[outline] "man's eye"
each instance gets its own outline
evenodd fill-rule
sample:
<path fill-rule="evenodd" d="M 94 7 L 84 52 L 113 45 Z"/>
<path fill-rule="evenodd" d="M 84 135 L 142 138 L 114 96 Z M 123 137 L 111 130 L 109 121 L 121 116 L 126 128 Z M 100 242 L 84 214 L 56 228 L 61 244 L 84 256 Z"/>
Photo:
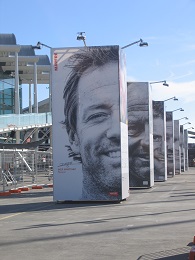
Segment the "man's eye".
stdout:
<path fill-rule="evenodd" d="M 137 136 L 141 133 L 143 129 L 142 128 L 139 124 L 129 124 L 128 127 L 128 135 L 131 136 Z"/>
<path fill-rule="evenodd" d="M 90 121 L 95 122 L 97 122 L 95 121 L 99 122 L 107 118 L 108 116 L 108 114 L 104 113 L 98 113 L 91 115 L 87 117 L 86 122 L 92 122 Z"/>
<path fill-rule="evenodd" d="M 154 135 L 153 138 L 154 142 L 161 142 L 162 141 L 162 137 L 158 135 Z"/>

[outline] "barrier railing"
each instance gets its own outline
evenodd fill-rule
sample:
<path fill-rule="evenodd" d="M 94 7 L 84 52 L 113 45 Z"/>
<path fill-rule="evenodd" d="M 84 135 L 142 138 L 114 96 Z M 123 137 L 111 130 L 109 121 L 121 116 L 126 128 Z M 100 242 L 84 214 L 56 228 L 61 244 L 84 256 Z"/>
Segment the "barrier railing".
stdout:
<path fill-rule="evenodd" d="M 22 114 L 16 115 L 18 114 L 12 114 L 4 115 L 0 116 L 0 132 L 3 132 L 14 129 L 15 130 L 20 130 L 24 128 L 25 127 L 31 127 L 51 125 L 52 123 L 52 119 L 51 112 L 46 112 L 48 113 L 38 113 Z"/>
<path fill-rule="evenodd" d="M 0 152 L 0 192 L 4 192 L 14 188 L 23 187 L 32 187 L 32 185 L 45 185 L 53 183 L 53 173 L 52 169 L 53 164 L 52 157 L 52 151 L 48 150 L 48 151 L 26 150 L 16 150 L 18 149 L 10 150 L 6 149 L 6 150 L 1 149 Z"/>

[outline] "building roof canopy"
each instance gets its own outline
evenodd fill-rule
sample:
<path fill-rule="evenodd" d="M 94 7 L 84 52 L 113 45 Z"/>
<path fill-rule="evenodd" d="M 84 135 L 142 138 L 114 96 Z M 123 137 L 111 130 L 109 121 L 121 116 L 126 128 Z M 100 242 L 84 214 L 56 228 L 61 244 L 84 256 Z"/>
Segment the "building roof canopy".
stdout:
<path fill-rule="evenodd" d="M 34 49 L 32 45 L 16 45 L 16 39 L 14 34 L 0 34 L 0 69 L 4 74 L 8 75 L 15 71 L 15 52 L 18 52 L 18 65 L 19 75 L 21 83 L 25 84 L 32 83 L 33 76 L 34 70 L 34 63 L 38 64 L 37 65 L 37 84 L 49 84 L 50 65 L 50 61 L 48 55 L 35 55 Z"/>
<path fill-rule="evenodd" d="M 16 45 L 16 38 L 14 34 L 0 34 L 0 45 Z"/>

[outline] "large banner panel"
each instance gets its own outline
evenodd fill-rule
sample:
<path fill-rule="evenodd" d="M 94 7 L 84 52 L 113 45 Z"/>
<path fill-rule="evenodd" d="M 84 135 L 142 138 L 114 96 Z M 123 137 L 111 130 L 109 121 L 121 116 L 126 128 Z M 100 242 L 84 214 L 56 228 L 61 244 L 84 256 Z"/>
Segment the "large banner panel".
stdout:
<path fill-rule="evenodd" d="M 184 129 L 184 146 L 185 160 L 185 171 L 188 171 L 189 164 L 188 159 L 188 130 L 186 129 Z"/>
<path fill-rule="evenodd" d="M 153 126 L 154 154 L 154 181 L 163 181 L 167 180 L 167 162 L 166 141 L 166 118 L 164 106 L 164 101 L 153 101 Z"/>
<path fill-rule="evenodd" d="M 128 153 L 128 145 L 127 141 L 128 136 L 127 117 L 127 93 L 125 79 L 125 61 L 120 60 L 124 58 L 120 51 L 119 46 L 96 46 L 98 47 L 64 48 L 52 49 L 52 130 L 53 152 L 54 194 L 54 201 L 116 201 L 124 199 L 129 196 Z"/>
<path fill-rule="evenodd" d="M 189 163 L 189 167 L 195 167 L 195 143 L 188 143 L 188 155 Z"/>
<path fill-rule="evenodd" d="M 128 120 L 129 160 L 129 169 L 130 187 L 150 187 L 154 185 L 154 169 L 153 146 L 153 120 L 152 107 L 151 90 L 149 84 L 146 82 L 127 82 L 127 92 L 128 116 Z"/>
<path fill-rule="evenodd" d="M 167 174 L 173 176 L 175 175 L 175 158 L 174 141 L 174 131 L 173 116 L 173 112 L 169 111 L 167 111 L 166 114 L 166 132 L 167 150 Z"/>
<path fill-rule="evenodd" d="M 180 129 L 179 120 L 174 120 L 174 141 L 175 157 L 175 172 L 176 174 L 180 174 L 181 172 L 181 158 L 180 141 Z"/>
<path fill-rule="evenodd" d="M 185 158 L 184 143 L 184 129 L 183 125 L 180 125 L 180 143 L 181 159 L 181 171 L 184 172 L 185 170 Z"/>
<path fill-rule="evenodd" d="M 127 90 L 126 69 L 126 58 L 124 53 L 120 48 L 119 65 L 119 76 L 120 96 L 120 114 L 121 134 L 121 162 L 122 160 L 121 166 L 122 186 L 122 194 L 123 198 L 127 198 L 129 195 L 129 167 L 128 146 L 128 137 L 127 139 L 128 133 L 128 121 L 127 100 Z"/>

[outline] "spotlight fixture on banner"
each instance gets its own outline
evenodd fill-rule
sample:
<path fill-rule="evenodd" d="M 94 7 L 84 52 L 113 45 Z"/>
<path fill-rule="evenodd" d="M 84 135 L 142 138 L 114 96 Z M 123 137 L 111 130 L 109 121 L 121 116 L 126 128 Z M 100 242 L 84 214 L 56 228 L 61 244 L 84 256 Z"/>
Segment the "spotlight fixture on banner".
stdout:
<path fill-rule="evenodd" d="M 186 130 L 190 129 L 194 129 L 194 127 L 188 127 L 190 128 L 186 128 Z"/>
<path fill-rule="evenodd" d="M 183 124 L 183 126 L 187 124 L 191 124 L 191 122 L 186 122 L 188 123 Z"/>
<path fill-rule="evenodd" d="M 86 48 L 86 37 L 85 32 L 78 32 L 77 35 L 77 40 L 82 40 Z"/>
<path fill-rule="evenodd" d="M 176 109 L 170 112 L 180 111 L 184 111 L 184 109 L 183 108 L 180 108 Z"/>
<path fill-rule="evenodd" d="M 169 87 L 169 84 L 165 81 L 167 80 L 164 80 L 160 81 L 150 82 L 150 84 L 152 84 L 163 83 L 163 86 L 165 86 Z"/>
<path fill-rule="evenodd" d="M 178 97 L 177 99 L 175 96 L 164 100 L 164 102 L 171 100 L 176 101 L 178 101 Z"/>
<path fill-rule="evenodd" d="M 148 43 L 143 41 L 141 38 L 140 40 L 133 42 L 125 46 L 121 47 L 121 49 L 123 49 L 127 48 L 131 46 L 139 43 L 139 47 L 147 47 L 148 45 Z"/>
<path fill-rule="evenodd" d="M 43 43 L 42 43 L 39 41 L 38 41 L 36 46 L 32 46 L 33 49 L 38 49 L 40 50 L 42 46 L 46 47 L 46 48 L 50 49 L 50 58 L 52 61 L 51 52 L 52 47 Z M 49 89 L 49 111 L 51 111 L 51 72 L 50 75 L 49 86 L 45 88 Z"/>
<path fill-rule="evenodd" d="M 41 45 L 42 46 L 46 47 L 50 49 L 53 48 L 49 46 L 40 42 L 37 42 L 37 45 L 32 47 L 34 48 L 32 49 L 41 49 Z"/>
<path fill-rule="evenodd" d="M 182 120 L 183 119 L 188 120 L 190 118 L 186 117 L 182 117 L 182 118 L 176 120 Z"/>

